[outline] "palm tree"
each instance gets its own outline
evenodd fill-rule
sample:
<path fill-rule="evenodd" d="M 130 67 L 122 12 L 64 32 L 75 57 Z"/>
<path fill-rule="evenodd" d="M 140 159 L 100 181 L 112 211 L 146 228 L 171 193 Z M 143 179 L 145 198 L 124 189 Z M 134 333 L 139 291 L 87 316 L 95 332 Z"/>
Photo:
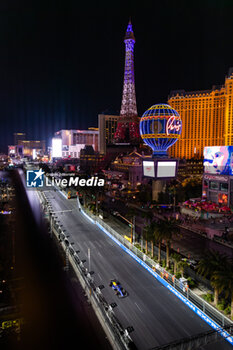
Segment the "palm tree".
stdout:
<path fill-rule="evenodd" d="M 154 237 L 156 242 L 158 243 L 158 262 L 160 265 L 161 261 L 161 245 L 163 237 L 163 234 L 161 229 L 162 225 L 161 227 L 161 222 L 159 221 L 155 223 Z"/>
<path fill-rule="evenodd" d="M 135 226 L 136 226 L 135 222 L 135 218 L 137 214 L 137 212 L 135 208 L 133 207 L 129 207 L 125 216 L 131 221 L 133 225 L 132 230 L 134 231 L 132 231 L 135 236 L 136 233 Z"/>
<path fill-rule="evenodd" d="M 145 233 L 146 248 L 146 255 L 148 252 L 148 236 L 149 238 L 151 227 L 150 229 L 150 224 L 146 225 L 143 229 L 143 233 Z M 144 234 L 143 235 L 144 237 Z"/>
<path fill-rule="evenodd" d="M 161 248 L 161 241 L 164 239 L 166 242 L 166 267 L 169 268 L 170 262 L 169 256 L 170 250 L 170 243 L 172 238 L 174 234 L 178 234 L 179 233 L 179 229 L 174 221 L 174 219 L 168 218 L 170 219 L 165 218 L 164 220 L 160 220 L 158 224 L 158 232 L 159 230 L 158 236 L 160 243 L 160 250 Z"/>
<path fill-rule="evenodd" d="M 149 239 L 151 242 L 151 251 L 152 259 L 154 256 L 154 244 L 156 228 L 156 223 L 154 222 L 152 222 L 146 226 L 144 230 L 145 230 L 146 236 L 146 254 L 148 251 L 148 243 L 147 243 Z"/>
<path fill-rule="evenodd" d="M 173 253 L 172 255 L 171 253 L 171 257 L 174 264 L 174 275 L 176 275 L 178 264 L 180 263 L 181 259 L 181 255 L 177 253 Z"/>
<path fill-rule="evenodd" d="M 186 257 L 185 259 L 179 261 L 178 265 L 181 271 L 182 278 L 183 276 L 184 278 L 184 273 L 185 267 L 187 267 L 188 266 Z"/>
<path fill-rule="evenodd" d="M 83 186 L 78 188 L 78 192 L 82 194 L 83 200 L 84 208 L 87 208 L 89 204 L 87 203 L 90 202 L 92 199 L 93 201 L 93 195 L 94 191 L 95 191 L 97 190 L 93 187 L 95 186 Z"/>
<path fill-rule="evenodd" d="M 96 207 L 95 203 L 92 202 L 88 204 L 89 210 L 94 213 L 93 214 L 97 213 L 96 212 Z"/>
<path fill-rule="evenodd" d="M 96 206 L 95 212 L 98 207 L 97 203 L 104 190 L 102 187 L 89 186 L 85 186 L 83 187 L 79 187 L 78 191 L 82 194 L 83 198 L 83 200 L 84 208 L 88 207 L 90 203 L 91 201 L 95 201 L 95 208 Z M 88 203 L 89 201 L 89 204 Z"/>
<path fill-rule="evenodd" d="M 216 305 L 218 304 L 219 294 L 221 292 L 222 288 L 220 282 L 222 281 L 222 277 L 220 277 L 226 274 L 224 272 L 229 264 L 228 258 L 224 255 L 216 251 L 210 251 L 198 262 L 197 272 L 204 277 L 209 279 L 211 284 L 214 289 L 214 304 Z"/>
<path fill-rule="evenodd" d="M 169 218 L 167 222 L 165 221 L 167 231 L 166 232 L 165 238 L 166 242 L 166 265 L 168 269 L 170 265 L 170 255 L 169 257 L 170 251 L 170 244 L 173 236 L 178 235 L 180 232 L 180 230 L 178 226 L 177 227 L 177 223 L 174 218 Z"/>
<path fill-rule="evenodd" d="M 83 205 L 85 209 L 87 205 L 86 202 L 86 192 L 83 187 L 80 187 L 79 191 L 78 189 L 79 195 L 80 193 L 83 199 Z"/>
<path fill-rule="evenodd" d="M 146 234 L 146 255 L 148 251 L 148 239 L 150 235 L 150 231 L 149 227 L 152 219 L 153 217 L 153 216 L 152 212 L 148 211 L 149 212 L 143 212 L 141 217 L 146 219 L 146 221 L 145 225 L 142 231 L 143 236 L 144 236 L 144 231 Z M 142 238 L 142 243 L 143 241 L 143 237 Z"/>
<path fill-rule="evenodd" d="M 230 295 L 231 301 L 231 318 L 233 318 L 233 266 L 232 262 L 228 262 L 228 263 L 223 269 L 223 266 L 217 271 L 213 273 L 212 282 L 215 286 L 219 293 L 224 292 L 225 296 L 227 299 Z"/>

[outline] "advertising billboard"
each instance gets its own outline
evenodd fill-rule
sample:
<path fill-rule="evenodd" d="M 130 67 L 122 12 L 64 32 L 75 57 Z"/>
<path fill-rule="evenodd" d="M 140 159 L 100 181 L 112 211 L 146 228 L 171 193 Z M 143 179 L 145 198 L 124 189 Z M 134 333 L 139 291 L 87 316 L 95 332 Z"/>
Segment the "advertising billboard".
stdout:
<path fill-rule="evenodd" d="M 155 175 L 155 165 L 154 161 L 143 161 L 143 175 L 149 177 L 153 177 L 154 179 Z"/>
<path fill-rule="evenodd" d="M 177 169 L 177 160 L 163 160 L 153 159 L 151 160 L 143 161 L 143 176 L 148 177 L 150 177 L 156 179 L 167 179 L 176 177 Z"/>
<path fill-rule="evenodd" d="M 157 178 L 164 178 L 175 177 L 176 175 L 176 168 L 177 162 L 175 161 L 158 161 L 157 164 Z"/>
<path fill-rule="evenodd" d="M 52 158 L 61 158 L 62 156 L 62 139 L 58 138 L 53 138 L 52 141 Z"/>
<path fill-rule="evenodd" d="M 204 147 L 204 173 L 210 174 L 233 175 L 233 146 L 213 146 L 209 147 Z"/>

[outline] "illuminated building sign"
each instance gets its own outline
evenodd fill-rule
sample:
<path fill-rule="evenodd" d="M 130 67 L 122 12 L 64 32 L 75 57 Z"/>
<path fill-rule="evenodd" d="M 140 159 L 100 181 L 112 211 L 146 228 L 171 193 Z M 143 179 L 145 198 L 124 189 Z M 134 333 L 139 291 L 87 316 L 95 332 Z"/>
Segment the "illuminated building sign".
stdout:
<path fill-rule="evenodd" d="M 179 133 L 181 130 L 181 128 L 182 126 L 180 117 L 173 116 L 171 117 L 170 117 L 166 124 L 166 134 L 168 135 L 174 130 Z"/>
<path fill-rule="evenodd" d="M 204 174 L 204 179 L 209 180 L 216 180 L 224 182 L 228 182 L 228 177 L 226 176 L 222 176 L 210 175 Z"/>
<path fill-rule="evenodd" d="M 208 174 L 230 175 L 233 175 L 233 146 L 215 146 L 211 147 L 205 147 L 204 150 L 204 172 Z"/>

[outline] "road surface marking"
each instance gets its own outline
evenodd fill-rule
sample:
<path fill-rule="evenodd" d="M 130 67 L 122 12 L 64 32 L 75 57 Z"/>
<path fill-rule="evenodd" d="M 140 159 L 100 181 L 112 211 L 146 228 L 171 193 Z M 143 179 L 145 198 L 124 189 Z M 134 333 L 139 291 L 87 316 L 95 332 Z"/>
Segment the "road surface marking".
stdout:
<path fill-rule="evenodd" d="M 142 311 L 141 309 L 136 302 L 135 303 L 135 304 L 139 310 L 141 313 Z"/>

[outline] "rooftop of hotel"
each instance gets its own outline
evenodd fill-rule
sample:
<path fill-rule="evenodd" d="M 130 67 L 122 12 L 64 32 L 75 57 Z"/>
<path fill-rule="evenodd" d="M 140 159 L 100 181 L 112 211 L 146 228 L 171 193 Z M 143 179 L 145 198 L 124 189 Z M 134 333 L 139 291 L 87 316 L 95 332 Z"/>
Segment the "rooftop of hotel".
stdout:
<path fill-rule="evenodd" d="M 186 92 L 185 90 L 172 90 L 169 95 L 169 99 L 173 97 L 180 96 L 178 97 L 188 96 L 192 96 L 199 97 L 208 94 L 210 94 L 217 91 L 222 93 L 224 93 L 219 90 L 226 88 L 225 87 L 224 85 L 214 85 L 213 84 L 212 89 L 206 90 L 190 91 Z"/>
<path fill-rule="evenodd" d="M 171 90 L 169 95 L 168 99 L 175 97 L 192 96 L 197 97 L 201 97 L 201 96 L 213 93 L 215 93 L 215 94 L 219 92 L 222 94 L 223 92 L 225 92 L 220 90 L 225 88 L 225 85 L 214 85 L 213 84 L 212 89 L 206 90 L 189 91 L 187 92 L 183 89 Z M 233 79 L 233 67 L 231 67 L 230 69 L 229 67 L 228 73 L 226 77 L 228 79 Z"/>

